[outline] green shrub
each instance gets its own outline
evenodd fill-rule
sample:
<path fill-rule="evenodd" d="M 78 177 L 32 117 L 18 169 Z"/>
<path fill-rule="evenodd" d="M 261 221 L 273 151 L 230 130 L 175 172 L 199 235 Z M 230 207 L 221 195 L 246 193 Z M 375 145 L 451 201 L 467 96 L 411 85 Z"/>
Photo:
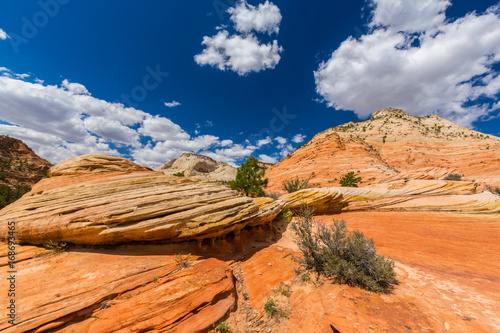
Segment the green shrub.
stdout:
<path fill-rule="evenodd" d="M 265 312 L 271 317 L 278 311 L 278 308 L 277 308 L 275 303 L 274 300 L 270 299 L 265 303 L 264 308 Z"/>
<path fill-rule="evenodd" d="M 500 195 L 500 187 L 493 186 L 487 185 L 486 184 L 486 189 L 492 193 L 495 194 Z"/>
<path fill-rule="evenodd" d="M 367 239 L 359 230 L 348 234 L 345 221 L 334 220 L 334 226 L 327 226 L 323 223 L 317 223 L 316 229 L 313 223 L 314 210 L 303 204 L 296 222 L 292 223 L 292 229 L 296 235 L 295 240 L 304 257 L 302 264 L 307 268 L 332 279 L 338 283 L 343 283 L 376 292 L 389 292 L 397 282 L 393 261 L 377 254 L 373 239 Z"/>
<path fill-rule="evenodd" d="M 280 213 L 278 217 L 279 219 L 288 223 L 292 220 L 293 214 L 289 207 L 284 207 L 284 208 L 281 213 Z"/>
<path fill-rule="evenodd" d="M 185 176 L 184 172 L 179 172 L 174 174 L 172 175 L 174 176 L 181 177 L 185 177 Z"/>
<path fill-rule="evenodd" d="M 444 179 L 444 180 L 453 181 L 460 181 L 462 180 L 462 176 L 460 174 L 456 173 L 451 173 L 447 175 Z"/>
<path fill-rule="evenodd" d="M 56 241 L 50 240 L 49 240 L 45 242 L 44 247 L 47 250 L 51 250 L 57 253 L 63 252 L 66 250 L 67 244 L 68 243 L 62 242 L 60 243 Z"/>
<path fill-rule="evenodd" d="M 186 254 L 188 255 L 185 257 L 181 254 L 177 254 L 175 259 L 174 259 L 181 269 L 187 268 L 192 265 L 193 260 L 190 254 Z"/>
<path fill-rule="evenodd" d="M 225 333 L 230 332 L 230 328 L 227 322 L 222 322 L 218 324 L 219 325 L 213 324 L 213 326 L 218 332 Z"/>
<path fill-rule="evenodd" d="M 299 179 L 297 176 L 295 179 L 291 180 L 286 180 L 282 182 L 282 189 L 288 193 L 292 193 L 302 189 L 306 189 L 309 188 L 309 179 Z"/>
<path fill-rule="evenodd" d="M 339 182 L 342 187 L 358 187 L 357 183 L 358 184 L 362 180 L 361 177 L 356 177 L 354 171 L 350 171 L 352 172 L 349 172 L 342 177 Z"/>
<path fill-rule="evenodd" d="M 237 190 L 247 196 L 256 197 L 265 195 L 263 188 L 267 187 L 268 182 L 268 178 L 263 179 L 265 171 L 259 167 L 259 162 L 256 157 L 251 156 L 237 169 L 237 173 L 235 179 L 229 183 L 230 187 L 234 190 Z"/>
<path fill-rule="evenodd" d="M 287 283 L 281 282 L 277 289 L 275 290 L 276 292 L 277 293 L 284 296 L 289 297 L 292 295 L 291 285 Z"/>
<path fill-rule="evenodd" d="M 304 274 L 300 276 L 302 277 L 301 278 L 302 282 L 310 282 L 311 280 L 310 275 L 308 274 Z"/>

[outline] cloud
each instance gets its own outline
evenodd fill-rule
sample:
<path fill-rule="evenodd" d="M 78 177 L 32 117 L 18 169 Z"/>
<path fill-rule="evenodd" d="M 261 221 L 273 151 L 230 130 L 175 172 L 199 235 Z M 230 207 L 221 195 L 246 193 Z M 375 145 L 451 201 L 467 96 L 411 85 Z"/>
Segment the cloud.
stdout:
<path fill-rule="evenodd" d="M 373 16 L 369 26 L 372 27 L 390 27 L 396 31 L 415 32 L 425 31 L 434 29 L 443 25 L 446 18 L 445 11 L 452 3 L 448 0 L 422 0 L 418 1 L 396 0 L 371 0 L 369 5 L 373 7 Z"/>
<path fill-rule="evenodd" d="M 277 137 L 273 139 L 279 143 L 279 145 L 284 145 L 288 142 L 287 139 L 280 136 Z"/>
<path fill-rule="evenodd" d="M 296 134 L 292 139 L 291 141 L 295 143 L 302 143 L 306 137 L 306 135 L 298 134 Z"/>
<path fill-rule="evenodd" d="M 274 157 L 269 156 L 264 154 L 260 154 L 259 157 L 259 161 L 264 162 L 262 163 L 267 163 L 274 164 L 278 162 L 278 160 Z"/>
<path fill-rule="evenodd" d="M 228 9 L 227 12 L 231 14 L 231 20 L 234 24 L 234 28 L 242 34 L 231 34 L 226 30 L 227 26 L 220 26 L 215 29 L 220 30 L 214 37 L 204 36 L 202 43 L 206 48 L 194 57 L 196 63 L 201 66 L 208 65 L 224 71 L 231 70 L 237 73 L 241 76 L 253 72 L 259 72 L 266 69 L 274 69 L 281 59 L 280 53 L 283 53 L 283 48 L 279 46 L 277 40 L 267 43 L 261 43 L 259 39 L 255 36 L 254 32 L 266 32 L 270 35 L 279 32 L 279 25 L 281 21 L 281 16 L 279 8 L 268 1 L 256 7 L 248 4 L 245 0 Z"/>
<path fill-rule="evenodd" d="M 491 112 L 490 101 L 484 102 L 485 98 L 494 99 L 500 91 L 498 72 L 492 66 L 500 61 L 500 18 L 496 9 L 492 7 L 484 14 L 471 13 L 454 21 L 447 21 L 443 12 L 449 5 L 449 1 L 437 0 L 426 0 L 423 7 L 418 1 L 419 10 L 415 10 L 416 3 L 404 1 L 373 0 L 373 18 L 369 24 L 373 30 L 357 39 L 351 37 L 346 40 L 332 54 L 329 60 L 320 64 L 318 70 L 314 72 L 317 93 L 321 95 L 330 107 L 354 111 L 360 118 L 365 118 L 378 109 L 389 107 L 397 107 L 420 116 L 436 113 L 462 125 L 469 126 L 475 121 Z"/>
<path fill-rule="evenodd" d="M 269 136 L 264 139 L 258 140 L 257 143 L 257 147 L 259 147 L 259 148 L 265 145 L 271 144 L 272 140 Z"/>
<path fill-rule="evenodd" d="M 66 78 L 62 83 L 62 87 L 66 89 L 68 91 L 76 95 L 90 95 L 90 94 L 84 85 L 77 83 L 69 83 L 69 82 Z"/>
<path fill-rule="evenodd" d="M 0 28 L 0 39 L 2 40 L 6 40 L 7 38 L 11 38 L 10 37 L 4 30 Z"/>
<path fill-rule="evenodd" d="M 182 105 L 180 104 L 182 103 L 175 101 L 171 101 L 173 102 L 165 102 L 164 104 L 165 106 L 170 108 L 178 106 Z"/>
<path fill-rule="evenodd" d="M 237 31 L 244 33 L 248 33 L 252 31 L 265 32 L 270 35 L 273 33 L 279 34 L 279 26 L 282 19 L 279 7 L 267 1 L 263 4 L 259 4 L 258 7 L 250 5 L 245 1 L 241 1 L 237 6 L 229 8 L 227 12 L 231 14 L 231 20 L 234 24 Z"/>
<path fill-rule="evenodd" d="M 152 115 L 143 111 L 127 107 L 120 103 L 112 103 L 93 97 L 84 85 L 64 80 L 60 86 L 44 84 L 42 80 L 35 79 L 33 83 L 20 79 L 18 75 L 9 71 L 7 76 L 0 76 L 0 133 L 21 139 L 39 155 L 53 163 L 58 163 L 68 158 L 91 153 L 119 156 L 130 158 L 141 164 L 156 167 L 186 152 L 199 153 L 204 152 L 218 156 L 223 160 L 235 164 L 252 153 L 255 147 L 236 144 L 231 140 L 222 140 L 212 135 L 203 135 L 192 137 L 168 118 Z M 0 71 L 8 71 L 1 67 Z"/>
<path fill-rule="evenodd" d="M 281 58 L 280 54 L 284 49 L 279 45 L 275 39 L 272 43 L 262 44 L 252 33 L 245 36 L 235 35 L 230 36 L 226 30 L 222 30 L 216 35 L 212 37 L 204 36 L 202 44 L 206 46 L 202 53 L 195 56 L 196 63 L 200 65 L 209 65 L 217 68 L 221 70 L 232 70 L 240 75 L 244 75 L 253 72 L 258 72 L 265 69 L 274 68 L 279 62 Z"/>
<path fill-rule="evenodd" d="M 293 152 L 295 150 L 292 145 L 289 144 L 287 145 L 278 146 L 279 150 L 280 148 L 281 150 L 279 153 L 279 155 L 283 158 L 284 158 L 289 154 Z"/>
<path fill-rule="evenodd" d="M 224 140 L 222 140 L 220 144 L 220 146 L 225 147 L 233 145 L 233 141 L 228 139 Z"/>

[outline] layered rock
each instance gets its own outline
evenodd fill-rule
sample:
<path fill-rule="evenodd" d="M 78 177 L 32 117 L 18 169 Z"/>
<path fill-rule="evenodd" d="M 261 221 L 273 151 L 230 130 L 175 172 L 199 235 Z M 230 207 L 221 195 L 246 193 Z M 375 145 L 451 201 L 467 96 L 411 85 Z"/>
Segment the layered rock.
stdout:
<path fill-rule="evenodd" d="M 0 184 L 3 184 L 12 187 L 18 183 L 22 185 L 27 185 L 32 186 L 46 176 L 48 171 L 52 164 L 36 155 L 29 147 L 20 140 L 6 136 L 0 135 Z"/>
<path fill-rule="evenodd" d="M 187 177 L 198 177 L 204 180 L 215 181 L 231 181 L 235 179 L 237 169 L 223 162 L 218 162 L 209 157 L 195 154 L 184 153 L 179 158 L 172 160 L 156 169 L 157 171 L 161 171 L 168 175 L 180 173 Z"/>
<path fill-rule="evenodd" d="M 50 240 L 90 245 L 103 244 L 114 244 L 145 241 L 176 242 L 214 238 L 231 233 L 238 235 L 241 229 L 248 225 L 253 226 L 270 222 L 281 210 L 283 203 L 271 201 L 264 202 L 241 196 L 236 192 L 223 185 L 203 182 L 196 179 L 168 176 L 160 172 L 130 172 L 136 166 L 121 159 L 87 156 L 77 159 L 73 159 L 60 164 L 51 169 L 51 175 L 60 174 L 64 175 L 46 179 L 36 185 L 32 191 L 13 204 L 0 211 L 1 221 L 16 221 L 16 235 L 23 243 L 42 244 Z M 3 222 L 0 226 L 0 233 L 4 238 L 7 233 L 7 224 Z M 102 167 L 88 167 L 97 164 L 103 160 L 107 163 Z M 110 172 L 110 170 L 121 170 L 121 172 Z"/>
<path fill-rule="evenodd" d="M 146 171 L 153 171 L 150 168 L 136 164 L 124 158 L 105 155 L 92 154 L 88 154 L 66 160 L 50 168 L 47 176 L 52 177 L 64 175 L 69 175 L 93 173 L 106 172 L 123 172 Z"/>
<path fill-rule="evenodd" d="M 318 213 L 337 213 L 349 211 L 377 210 L 382 211 L 439 211 L 463 213 L 475 213 L 496 214 L 500 213 L 500 196 L 487 192 L 478 193 L 478 184 L 470 182 L 460 182 L 433 180 L 403 180 L 403 181 L 373 185 L 361 188 L 343 187 L 337 187 L 302 190 L 282 196 L 279 200 L 292 209 L 297 209 L 304 203 L 316 207 Z"/>
<path fill-rule="evenodd" d="M 222 318 L 236 304 L 232 271 L 227 264 L 216 259 L 195 260 L 190 267 L 180 271 L 174 255 L 144 255 L 139 248 L 132 252 L 109 251 L 105 253 L 83 251 L 68 252 L 57 255 L 44 255 L 16 264 L 19 274 L 16 288 L 17 296 L 17 316 L 16 325 L 12 326 L 4 315 L 0 321 L 0 331 L 5 332 L 45 332 L 55 330 L 59 332 L 131 332 L 144 331 L 167 332 L 198 332 L 212 328 L 212 324 Z M 0 282 L 0 288 L 7 290 L 9 281 L 3 278 Z M 7 292 L 0 296 L 2 304 L 8 304 Z M 1 245 L 0 250 L 5 250 L 7 246 Z"/>
<path fill-rule="evenodd" d="M 296 177 L 309 179 L 313 187 L 326 187 L 337 186 L 342 176 L 350 171 L 356 171 L 363 181 L 360 186 L 377 183 L 384 179 L 395 177 L 403 173 L 410 176 L 416 175 L 420 179 L 443 179 L 443 173 L 461 173 L 464 180 L 480 182 L 496 186 L 500 185 L 500 175 L 497 170 L 500 159 L 500 138 L 463 128 L 436 115 L 424 117 L 414 117 L 401 110 L 385 109 L 374 113 L 371 119 L 363 122 L 352 122 L 332 128 L 318 134 L 278 164 L 266 170 L 266 176 L 270 178 L 269 191 L 280 191 L 282 182 Z"/>

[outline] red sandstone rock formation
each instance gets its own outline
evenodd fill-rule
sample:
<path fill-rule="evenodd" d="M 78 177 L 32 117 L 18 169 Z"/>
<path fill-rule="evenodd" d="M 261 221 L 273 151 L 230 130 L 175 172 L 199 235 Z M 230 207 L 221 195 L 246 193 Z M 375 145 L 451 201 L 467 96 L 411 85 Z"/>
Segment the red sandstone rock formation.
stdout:
<path fill-rule="evenodd" d="M 463 128 L 436 115 L 424 117 L 414 117 L 401 110 L 385 109 L 374 113 L 370 120 L 356 123 L 352 122 L 332 128 L 318 134 L 308 142 L 278 164 L 266 170 L 266 176 L 270 179 L 268 191 L 280 191 L 282 182 L 296 177 L 309 179 L 313 187 L 327 187 L 338 186 L 340 178 L 349 171 L 353 171 L 364 180 L 360 187 L 376 183 L 385 179 L 396 179 L 401 176 L 413 179 L 441 179 L 449 173 L 460 173 L 464 179 L 499 186 L 500 182 L 498 167 L 500 160 L 500 138 Z"/>

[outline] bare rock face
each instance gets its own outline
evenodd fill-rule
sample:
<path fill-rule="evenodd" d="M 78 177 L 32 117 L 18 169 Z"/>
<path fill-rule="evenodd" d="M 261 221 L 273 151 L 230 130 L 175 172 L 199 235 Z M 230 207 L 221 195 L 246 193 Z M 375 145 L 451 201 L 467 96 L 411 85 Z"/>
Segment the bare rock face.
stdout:
<path fill-rule="evenodd" d="M 266 170 L 266 177 L 270 179 L 268 191 L 280 191 L 282 182 L 297 177 L 310 179 L 310 184 L 314 187 L 327 187 L 338 186 L 341 177 L 350 171 L 357 172 L 363 181 L 360 186 L 378 183 L 383 180 L 390 181 L 404 175 L 408 176 L 412 179 L 443 179 L 443 173 L 458 173 L 463 175 L 463 179 L 496 186 L 500 186 L 500 175 L 497 170 L 500 159 L 500 138 L 461 127 L 436 115 L 421 117 L 411 116 L 402 110 L 392 109 L 384 109 L 374 113 L 370 120 L 359 122 L 352 122 L 323 131 L 278 164 Z"/>
<path fill-rule="evenodd" d="M 65 175 L 83 174 L 88 173 L 110 172 L 115 171 L 115 172 L 152 171 L 150 168 L 136 164 L 124 158 L 104 155 L 93 154 L 89 154 L 69 159 L 52 167 L 48 172 L 48 176 L 51 177 Z"/>
<path fill-rule="evenodd" d="M 167 332 L 199 332 L 212 328 L 212 323 L 217 322 L 235 305 L 235 287 L 231 268 L 227 264 L 216 259 L 199 260 L 195 257 L 189 268 L 180 270 L 174 255 L 159 255 L 143 253 L 137 248 L 135 253 L 112 250 L 105 253 L 82 251 L 69 252 L 56 255 L 44 255 L 18 263 L 17 268 L 22 274 L 17 283 L 17 318 L 16 325 L 12 326 L 4 315 L 0 321 L 0 331 L 5 332 L 46 332 L 54 330 L 61 332 L 133 332 L 144 331 Z M 9 288 L 7 279 L 1 279 L 0 288 Z M 4 305 L 9 301 L 5 292 L 0 298 Z M 6 245 L 0 245 L 1 252 L 6 252 Z M 38 253 L 31 249 L 31 253 Z M 24 246 L 19 249 L 23 252 Z"/>
<path fill-rule="evenodd" d="M 0 135 L 0 183 L 12 187 L 18 183 L 22 185 L 27 185 L 32 186 L 46 176 L 48 171 L 52 164 L 36 155 L 27 145 L 20 140 L 6 136 Z"/>
<path fill-rule="evenodd" d="M 277 216 L 283 207 L 283 203 L 274 201 L 263 203 L 240 195 L 226 186 L 182 177 L 167 176 L 160 172 L 130 172 L 134 168 L 144 169 L 120 159 L 88 155 L 61 163 L 53 168 L 51 175 L 60 174 L 64 175 L 46 179 L 36 185 L 32 191 L 13 204 L 0 211 L 0 221 L 16 221 L 16 235 L 23 243 L 42 244 L 50 240 L 89 245 L 104 244 L 114 244 L 145 241 L 176 242 L 214 238 L 231 233 L 237 234 L 247 225 L 257 225 L 270 222 Z M 0 231 L 3 240 L 7 234 L 7 223 L 1 223 Z M 99 166 L 99 161 L 105 161 L 104 167 Z"/>
<path fill-rule="evenodd" d="M 416 211 L 470 213 L 495 214 L 500 213 L 500 196 L 487 192 L 479 192 L 477 183 L 467 182 L 459 182 L 436 180 L 410 180 L 367 186 L 362 188 L 340 187 L 309 189 L 302 190 L 282 196 L 279 200 L 292 209 L 297 209 L 304 203 L 315 206 L 318 213 L 337 213 L 351 211 L 365 211 L 369 210 L 386 211 Z"/>
<path fill-rule="evenodd" d="M 236 175 L 236 168 L 222 162 L 218 162 L 209 157 L 195 154 L 184 153 L 177 159 L 172 160 L 156 169 L 157 171 L 161 171 L 168 175 L 172 175 L 178 173 L 182 173 L 187 177 L 197 177 L 204 180 L 215 181 L 233 181 Z"/>

